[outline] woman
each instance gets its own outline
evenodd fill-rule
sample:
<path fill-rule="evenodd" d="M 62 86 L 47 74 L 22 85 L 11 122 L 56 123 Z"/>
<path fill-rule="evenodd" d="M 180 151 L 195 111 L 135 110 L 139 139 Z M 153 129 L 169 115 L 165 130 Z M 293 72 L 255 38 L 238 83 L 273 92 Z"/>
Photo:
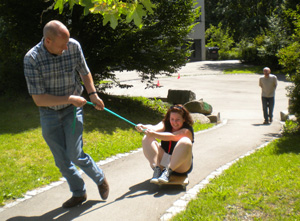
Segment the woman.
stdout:
<path fill-rule="evenodd" d="M 146 125 L 138 124 L 136 128 L 140 132 L 144 132 L 145 134 L 142 143 L 144 154 L 154 171 L 153 178 L 149 181 L 152 183 L 157 183 L 161 182 L 165 183 L 169 182 L 170 174 L 187 174 L 191 172 L 193 163 L 192 144 L 194 142 L 193 121 L 191 116 L 187 109 L 181 105 L 177 105 L 170 107 L 162 121 L 156 125 Z M 162 140 L 160 145 L 157 140 Z"/>

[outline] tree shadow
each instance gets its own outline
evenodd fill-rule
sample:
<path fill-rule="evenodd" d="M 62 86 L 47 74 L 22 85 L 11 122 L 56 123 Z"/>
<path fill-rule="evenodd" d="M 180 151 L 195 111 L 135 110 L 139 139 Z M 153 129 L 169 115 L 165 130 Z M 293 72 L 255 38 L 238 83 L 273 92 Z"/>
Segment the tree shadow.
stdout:
<path fill-rule="evenodd" d="M 300 141 L 299 134 L 295 135 L 293 135 L 283 136 L 281 139 L 277 140 L 275 150 L 275 154 L 279 155 L 282 154 L 291 153 L 300 154 Z"/>
<path fill-rule="evenodd" d="M 203 67 L 199 69 L 202 69 L 200 70 L 207 69 L 219 71 L 223 71 L 225 69 L 232 68 L 247 67 L 251 67 L 252 65 L 245 64 L 241 63 L 221 63 L 218 61 L 211 61 L 211 63 L 203 64 Z"/>
<path fill-rule="evenodd" d="M 262 140 L 266 142 L 270 140 L 270 138 L 282 138 L 276 140 L 275 153 L 276 154 L 280 155 L 281 154 L 290 153 L 294 153 L 299 154 L 300 152 L 300 138 L 299 134 L 290 135 L 284 136 L 280 133 L 281 134 L 275 133 L 266 133 L 268 134 L 264 134 L 264 139 Z M 270 126 L 267 124 L 251 124 L 254 126 Z"/>
<path fill-rule="evenodd" d="M 0 123 L 0 134 L 8 133 L 13 134 L 21 133 L 28 130 L 35 129 L 40 127 L 39 111 L 30 96 L 26 96 L 15 100 L 0 98 L 0 100 L 7 104 L 0 107 L 1 116 Z M 134 123 L 157 123 L 163 118 L 162 114 L 158 111 L 144 105 L 142 101 L 134 100 L 129 97 L 125 97 L 102 94 L 98 94 L 104 102 L 107 108 Z M 105 111 L 98 111 L 93 107 L 89 105 L 84 105 L 84 130 L 88 132 L 96 130 L 109 134 L 111 134 L 118 128 L 125 130 L 132 128 L 132 126 L 123 120 Z M 82 95 L 88 100 L 89 100 L 88 96 L 86 94 Z"/>
<path fill-rule="evenodd" d="M 82 204 L 82 205 L 68 209 L 67 209 L 60 207 L 46 213 L 40 216 L 27 216 L 29 217 L 23 216 L 18 216 L 9 218 L 7 221 L 29 221 L 52 220 L 62 221 L 67 220 L 72 220 L 78 217 L 83 213 L 102 201 L 89 200 Z"/>
<path fill-rule="evenodd" d="M 27 130 L 32 129 L 37 129 L 40 125 L 39 115 L 39 111 L 35 104 L 30 96 L 23 96 L 18 98 L 14 99 L 7 97 L 3 98 L 2 96 L 0 99 L 1 103 L 4 103 L 0 107 L 1 116 L 0 121 L 0 134 L 6 134 L 4 133 L 15 134 L 20 133 Z"/>
<path fill-rule="evenodd" d="M 146 124 L 150 123 L 152 124 L 157 123 L 162 120 L 163 116 L 160 112 L 144 105 L 142 101 L 133 99 L 129 97 L 123 96 L 117 96 L 105 94 L 101 94 L 99 95 L 104 102 L 106 108 L 135 124 L 140 123 Z M 104 132 L 108 134 L 111 134 L 118 128 L 125 130 L 127 130 L 134 127 L 127 122 L 121 119 L 106 111 L 98 111 L 93 108 L 95 107 L 87 106 L 85 110 L 84 130 L 87 132 L 97 130 Z"/>

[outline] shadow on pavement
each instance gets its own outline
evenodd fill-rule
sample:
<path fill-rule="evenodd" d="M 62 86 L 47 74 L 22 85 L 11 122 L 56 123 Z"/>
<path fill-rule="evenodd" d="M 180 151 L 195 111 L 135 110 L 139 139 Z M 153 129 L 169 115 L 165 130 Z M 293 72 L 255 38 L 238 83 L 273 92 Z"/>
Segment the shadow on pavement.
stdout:
<path fill-rule="evenodd" d="M 54 220 L 62 221 L 67 220 L 72 220 L 78 217 L 110 205 L 120 200 L 138 197 L 145 195 L 152 195 L 155 197 L 161 197 L 165 195 L 175 195 L 185 191 L 181 186 L 163 186 L 161 187 L 155 184 L 151 184 L 149 179 L 144 181 L 144 182 L 134 185 L 129 188 L 129 191 L 124 194 L 113 201 L 109 203 L 105 203 L 104 201 L 89 200 L 79 206 L 67 209 L 60 207 L 50 211 L 42 215 L 38 216 L 17 216 L 9 218 L 7 221 L 27 221 Z M 91 210 L 89 209 L 102 202 L 104 202 L 105 204 Z"/>
<path fill-rule="evenodd" d="M 161 187 L 155 184 L 151 184 L 150 181 L 151 180 L 146 180 L 143 182 L 130 187 L 128 192 L 124 194 L 115 200 L 116 201 L 121 200 L 125 198 L 133 198 L 138 197 L 144 195 L 154 195 L 154 197 L 161 197 L 164 195 L 175 195 L 183 191 L 185 191 L 182 187 L 181 185 L 177 186 L 163 186 Z"/>
<path fill-rule="evenodd" d="M 95 205 L 104 201 L 100 201 L 90 200 L 79 206 L 68 209 L 65 209 L 61 207 L 55 209 L 44 214 L 40 216 L 31 216 L 27 217 L 23 216 L 19 216 L 13 217 L 7 220 L 8 221 L 29 221 L 52 220 L 62 221 L 67 220 L 72 220 L 77 217 L 78 217 L 83 213 L 91 208 Z"/>
<path fill-rule="evenodd" d="M 216 63 L 211 62 L 213 63 L 209 63 L 202 65 L 204 66 L 200 68 L 202 69 L 206 69 L 219 71 L 223 71 L 225 69 L 229 68 L 246 67 L 251 67 L 251 65 L 244 64 L 240 63 L 220 63 L 216 62 Z"/>
<path fill-rule="evenodd" d="M 262 124 L 251 124 L 254 126 L 270 126 L 270 124 L 266 124 L 260 123 Z"/>

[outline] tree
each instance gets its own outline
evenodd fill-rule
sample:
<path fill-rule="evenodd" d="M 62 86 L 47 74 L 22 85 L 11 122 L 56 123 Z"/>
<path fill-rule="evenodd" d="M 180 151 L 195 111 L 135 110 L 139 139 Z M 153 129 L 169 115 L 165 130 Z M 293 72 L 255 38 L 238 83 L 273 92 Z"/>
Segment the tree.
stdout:
<path fill-rule="evenodd" d="M 49 20 L 56 19 L 61 20 L 69 28 L 71 35 L 81 43 L 88 64 L 93 74 L 100 80 L 106 78 L 114 78 L 112 70 L 135 70 L 139 71 L 144 79 L 154 79 L 156 74 L 171 73 L 176 72 L 181 66 L 185 65 L 190 54 L 189 44 L 187 36 L 195 24 L 194 22 L 199 14 L 199 10 L 194 10 L 194 0 L 178 1 L 152 1 L 157 7 L 153 9 L 153 13 L 148 15 L 143 18 L 143 28 L 135 26 L 134 21 L 119 20 L 117 28 L 113 29 L 107 25 L 103 26 L 103 16 L 100 14 L 89 14 L 84 17 L 84 8 L 78 5 L 73 5 L 72 12 L 66 4 L 61 14 L 56 10 L 45 10 L 53 5 L 53 1 L 35 0 L 17 1 L 19 0 L 1 0 L 0 7 L 0 21 L 1 25 L 0 32 L 0 63 L 0 94 L 9 91 L 7 90 L 26 92 L 26 86 L 25 79 L 23 75 L 23 58 L 26 52 L 41 40 L 42 36 L 42 28 Z"/>
<path fill-rule="evenodd" d="M 152 1 L 157 5 L 153 13 L 144 18 L 142 30 L 131 23 L 120 21 L 118 25 L 114 30 L 106 26 L 102 26 L 102 16 L 90 14 L 81 18 L 76 20 L 81 12 L 79 8 L 73 10 L 71 33 L 77 37 L 82 44 L 87 60 L 89 66 L 94 74 L 102 79 L 108 76 L 112 70 L 136 70 L 141 73 L 142 79 L 154 79 L 156 74 L 168 74 L 176 72 L 179 68 L 186 64 L 187 60 L 191 53 L 187 36 L 195 24 L 194 21 L 199 15 L 199 11 L 195 10 L 193 0 L 188 1 Z"/>
<path fill-rule="evenodd" d="M 222 25 L 222 30 L 224 33 L 228 31 L 229 35 L 233 37 L 234 41 L 234 45 L 238 48 L 241 61 L 249 63 L 267 65 L 275 68 L 279 68 L 278 59 L 276 55 L 281 48 L 285 47 L 293 30 L 291 21 L 287 19 L 284 11 L 288 9 L 295 9 L 298 2 L 297 0 L 277 0 L 273 1 L 263 0 L 218 0 L 216 1 L 206 1 L 206 28 L 210 25 L 217 26 L 221 21 Z"/>
<path fill-rule="evenodd" d="M 299 4 L 297 10 L 288 10 L 287 13 L 292 20 L 295 27 L 290 44 L 286 47 L 280 50 L 277 56 L 279 57 L 279 64 L 283 65 L 284 69 L 287 74 L 288 78 L 293 82 L 293 85 L 288 88 L 288 95 L 292 101 L 289 107 L 290 112 L 295 114 L 297 118 L 299 125 L 300 123 L 300 49 L 299 51 L 300 45 L 300 6 Z"/>
<path fill-rule="evenodd" d="M 28 1 L 8 0 L 1 0 L 0 3 L 0 94 L 9 93 L 7 94 L 24 93 L 26 90 L 26 84 L 23 72 L 23 58 L 28 49 L 41 40 L 42 28 L 42 24 L 40 23 L 42 11 L 52 4 L 43 0 Z"/>
<path fill-rule="evenodd" d="M 206 27 L 209 27 L 210 24 L 217 26 L 220 21 L 224 27 L 222 28 L 229 30 L 233 37 L 235 42 L 239 42 L 243 39 L 247 38 L 252 39 L 261 34 L 261 31 L 266 31 L 269 27 L 268 18 L 272 16 L 273 12 L 283 6 L 288 8 L 295 7 L 296 0 L 275 0 L 271 1 L 267 0 L 219 0 L 215 1 L 205 1 L 206 7 Z"/>
<path fill-rule="evenodd" d="M 207 29 L 205 33 L 206 37 L 206 43 L 207 41 L 206 47 L 219 47 L 219 56 L 220 60 L 223 60 L 229 58 L 230 56 L 231 49 L 234 43 L 234 42 L 233 38 L 229 35 L 229 31 L 225 29 L 222 29 L 222 23 L 219 23 L 217 27 L 216 27 L 212 25 Z"/>
<path fill-rule="evenodd" d="M 122 20 L 122 15 L 126 16 L 126 22 L 130 23 L 133 19 L 136 26 L 142 28 L 142 18 L 147 15 L 146 11 L 152 14 L 155 7 L 154 3 L 153 5 L 150 0 L 123 1 L 115 0 L 59 0 L 55 0 L 54 9 L 59 9 L 59 12 L 62 13 L 64 8 L 64 4 L 68 4 L 71 10 L 75 4 L 82 6 L 84 9 L 84 15 L 86 15 L 90 12 L 95 14 L 98 13 L 103 16 L 103 25 L 106 25 L 109 21 L 111 26 L 114 30 L 118 24 L 118 20 Z"/>

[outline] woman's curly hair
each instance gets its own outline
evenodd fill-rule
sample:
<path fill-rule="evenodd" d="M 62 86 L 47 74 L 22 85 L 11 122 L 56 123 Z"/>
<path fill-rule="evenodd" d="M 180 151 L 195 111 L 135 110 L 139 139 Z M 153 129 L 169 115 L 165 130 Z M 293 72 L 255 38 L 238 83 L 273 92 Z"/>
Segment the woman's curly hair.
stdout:
<path fill-rule="evenodd" d="M 168 110 L 163 120 L 163 122 L 167 131 L 170 131 L 172 128 L 170 121 L 170 115 L 172 112 L 175 113 L 179 113 L 183 118 L 188 125 L 192 126 L 194 123 L 192 117 L 189 112 L 183 105 L 179 104 L 176 105 L 172 106 L 168 109 Z"/>

